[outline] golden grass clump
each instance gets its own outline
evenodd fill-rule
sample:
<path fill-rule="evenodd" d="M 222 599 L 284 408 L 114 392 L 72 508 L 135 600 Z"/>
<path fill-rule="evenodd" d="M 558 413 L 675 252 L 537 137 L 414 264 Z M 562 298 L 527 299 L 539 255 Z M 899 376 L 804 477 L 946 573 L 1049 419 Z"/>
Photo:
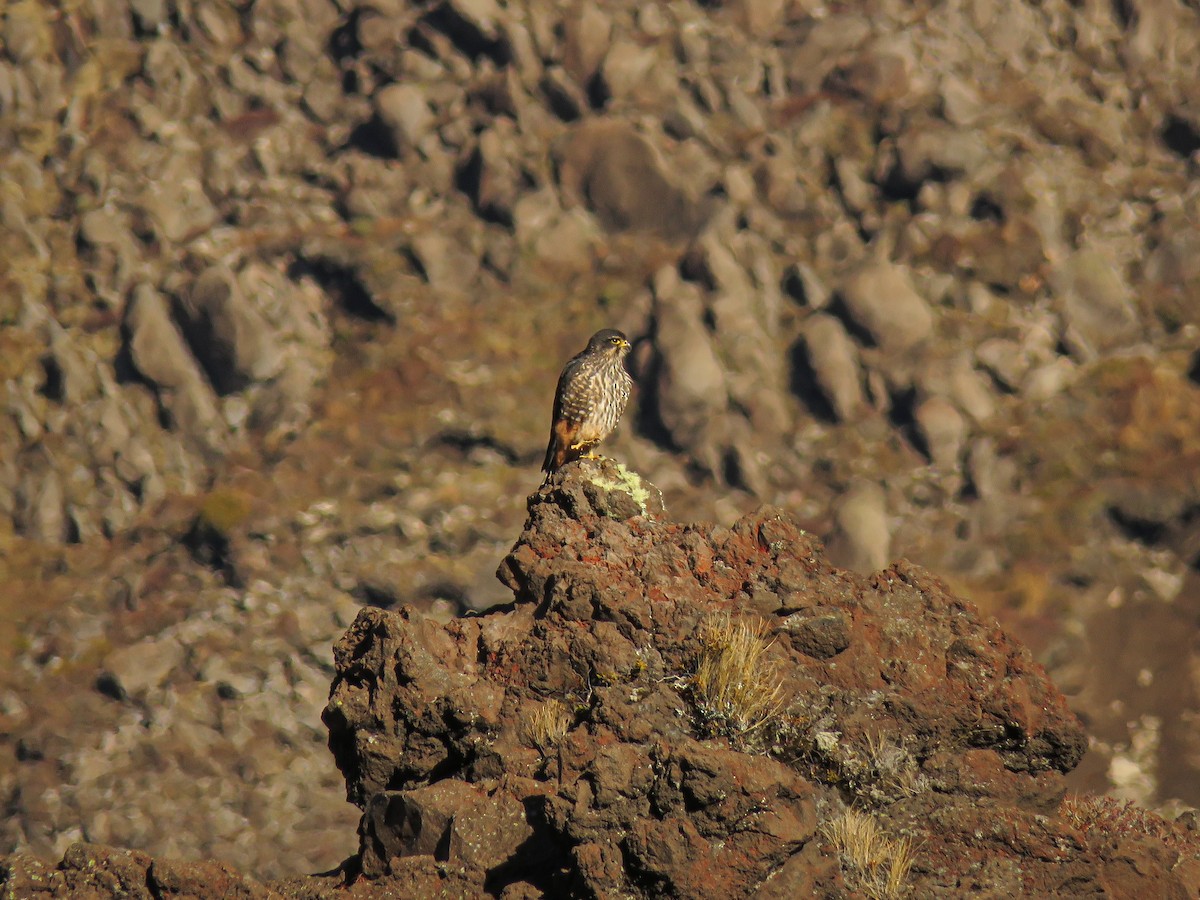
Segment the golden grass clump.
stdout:
<path fill-rule="evenodd" d="M 907 891 L 907 879 L 915 858 L 915 844 L 906 837 L 891 837 L 879 824 L 875 816 L 850 808 L 841 815 L 823 826 L 822 833 L 839 855 L 848 887 L 861 893 L 871 900 L 894 900 L 903 896 Z"/>
<path fill-rule="evenodd" d="M 734 739 L 745 738 L 777 718 L 784 702 L 777 666 L 765 657 L 772 643 L 766 639 L 760 623 L 735 622 L 726 615 L 702 623 L 699 632 L 701 647 L 690 683 L 691 694 L 702 726 L 711 733 L 722 733 Z"/>
<path fill-rule="evenodd" d="M 559 743 L 566 734 L 572 723 L 573 717 L 567 706 L 557 699 L 552 698 L 540 704 L 527 716 L 524 725 L 524 736 L 532 745 L 544 754 Z"/>

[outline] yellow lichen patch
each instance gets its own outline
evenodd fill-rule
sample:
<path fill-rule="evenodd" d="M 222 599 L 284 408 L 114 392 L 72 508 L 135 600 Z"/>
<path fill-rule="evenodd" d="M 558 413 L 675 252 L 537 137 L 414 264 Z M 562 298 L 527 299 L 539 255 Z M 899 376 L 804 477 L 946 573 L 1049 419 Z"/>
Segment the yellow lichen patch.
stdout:
<path fill-rule="evenodd" d="M 638 505 L 642 515 L 648 515 L 648 503 L 651 498 L 651 493 L 646 487 L 640 475 L 628 469 L 622 463 L 616 463 L 615 467 L 618 472 L 618 477 L 610 479 L 596 476 L 591 479 L 594 484 L 608 491 L 619 490 L 629 494 Z"/>

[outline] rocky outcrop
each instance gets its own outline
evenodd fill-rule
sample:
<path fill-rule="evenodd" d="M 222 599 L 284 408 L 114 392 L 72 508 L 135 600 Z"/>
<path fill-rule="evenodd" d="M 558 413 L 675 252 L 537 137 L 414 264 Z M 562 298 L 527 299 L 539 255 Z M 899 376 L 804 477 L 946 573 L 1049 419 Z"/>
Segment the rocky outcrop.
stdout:
<path fill-rule="evenodd" d="M 670 522 L 650 485 L 611 462 L 583 462 L 566 467 L 530 498 L 526 528 L 498 571 L 514 602 L 442 625 L 411 611 L 364 610 L 335 649 L 337 674 L 324 715 L 350 800 L 362 809 L 360 872 L 373 880 L 453 869 L 457 883 L 498 896 L 827 896 L 861 876 L 840 869 L 825 829 L 853 804 L 918 845 L 909 879 L 913 896 L 949 896 L 987 871 L 997 895 L 1050 894 L 1069 884 L 1075 895 L 1110 884 L 1108 864 L 1080 849 L 1075 828 L 1062 819 L 1063 773 L 1077 765 L 1087 745 L 1082 727 L 1026 650 L 922 569 L 901 562 L 868 578 L 828 566 L 819 543 L 779 509 L 763 508 L 728 527 Z M 763 696 L 716 689 L 707 664 L 731 652 L 731 634 L 756 642 L 762 654 L 739 655 L 733 680 L 741 690 L 761 681 Z M 1153 863 L 1139 885 L 1195 890 L 1200 881 Z"/>
<path fill-rule="evenodd" d="M 136 0 L 11 0 L 0 14 L 0 612 L 9 639 L 0 641 L 0 848 L 57 857 L 80 837 L 168 856 L 213 854 L 263 878 L 331 866 L 350 849 L 339 779 L 328 767 L 319 715 L 331 671 L 327 647 L 364 606 L 417 608 L 443 619 L 509 599 L 492 574 L 523 521 L 561 363 L 595 327 L 618 326 L 633 338 L 637 392 L 607 451 L 654 477 L 680 519 L 733 522 L 763 503 L 787 509 L 830 546 L 830 560 L 870 576 L 899 555 L 921 563 L 1021 636 L 1088 725 L 1092 748 L 1067 781 L 1172 813 L 1200 803 L 1200 690 L 1193 624 L 1200 616 L 1200 303 L 1200 131 L 1196 5 L 1167 0 L 913 3 L 885 0 L 840 5 L 743 0 L 710 3 L 252 0 L 234 5 Z M 811 649 L 839 647 L 849 626 L 820 614 Z"/>
<path fill-rule="evenodd" d="M 819 542 L 779 508 L 763 507 L 728 527 L 671 521 L 657 488 L 615 462 L 584 460 L 566 466 L 529 497 L 526 527 L 497 572 L 512 602 L 441 623 L 412 608 L 364 608 L 334 648 L 335 675 L 323 716 L 349 798 L 361 811 L 358 854 L 324 875 L 260 882 L 216 862 L 190 863 L 84 843 L 72 844 L 55 867 L 24 854 L 0 859 L 0 885 L 15 896 L 320 898 L 401 896 L 632 897 L 952 897 L 983 889 L 991 896 L 1192 896 L 1200 886 L 1200 838 L 1183 822 L 1172 824 L 1134 807 L 1065 796 L 1063 774 L 1078 764 L 1087 743 L 1081 725 L 1026 649 L 923 570 L 902 561 L 869 577 L 829 566 Z M 109 663 L 122 691 L 135 692 L 145 665 Z"/>

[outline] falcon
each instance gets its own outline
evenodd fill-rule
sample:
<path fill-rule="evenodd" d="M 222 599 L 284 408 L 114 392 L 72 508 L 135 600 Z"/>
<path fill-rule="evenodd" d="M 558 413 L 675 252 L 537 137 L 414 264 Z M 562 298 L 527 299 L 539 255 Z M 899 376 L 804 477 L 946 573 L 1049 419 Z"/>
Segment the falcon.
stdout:
<path fill-rule="evenodd" d="M 622 332 L 611 329 L 605 329 L 594 333 L 585 349 L 567 362 L 559 378 L 554 401 L 551 432 L 542 470 L 549 474 L 571 461 L 582 457 L 596 458 L 591 450 L 608 436 L 616 426 L 628 402 L 632 381 L 624 366 L 631 344 Z"/>

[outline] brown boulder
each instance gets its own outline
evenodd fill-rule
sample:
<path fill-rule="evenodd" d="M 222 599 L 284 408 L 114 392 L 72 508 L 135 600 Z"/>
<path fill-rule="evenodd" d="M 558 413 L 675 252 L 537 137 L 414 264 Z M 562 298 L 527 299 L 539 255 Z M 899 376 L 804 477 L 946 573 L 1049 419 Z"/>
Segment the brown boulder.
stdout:
<path fill-rule="evenodd" d="M 460 780 L 445 779 L 412 791 L 381 791 L 372 797 L 363 820 L 362 872 L 368 877 L 377 877 L 388 870 L 388 861 L 397 857 L 430 856 L 444 862 L 452 862 L 472 871 L 481 878 L 490 870 L 505 863 L 533 832 L 524 819 L 524 809 L 511 794 L 501 791 L 489 793 Z"/>
<path fill-rule="evenodd" d="M 591 210 L 609 231 L 637 231 L 654 232 L 671 239 L 689 237 L 698 232 L 709 215 L 709 208 L 698 199 L 700 189 L 678 184 L 669 174 L 656 148 L 642 135 L 622 121 L 595 119 L 577 125 L 567 137 L 558 156 L 561 186 L 565 197 Z"/>

